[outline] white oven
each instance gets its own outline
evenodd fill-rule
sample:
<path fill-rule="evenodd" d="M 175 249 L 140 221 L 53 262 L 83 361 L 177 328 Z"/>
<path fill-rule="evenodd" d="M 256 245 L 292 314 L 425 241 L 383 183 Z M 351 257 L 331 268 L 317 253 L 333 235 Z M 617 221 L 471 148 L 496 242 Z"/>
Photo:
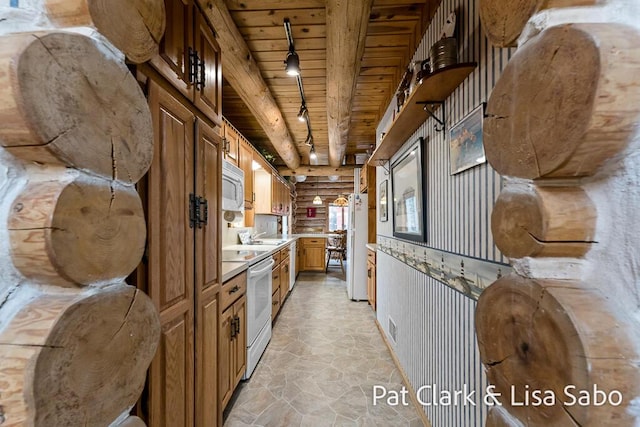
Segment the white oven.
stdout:
<path fill-rule="evenodd" d="M 247 272 L 247 310 L 246 314 L 247 320 L 247 364 L 245 373 L 242 379 L 248 379 L 253 372 L 271 337 L 272 273 L 272 268 L 275 263 L 272 257 L 268 258 L 250 267 Z"/>
<path fill-rule="evenodd" d="M 222 210 L 225 211 L 242 212 L 244 209 L 244 171 L 226 160 L 223 160 L 222 165 Z"/>

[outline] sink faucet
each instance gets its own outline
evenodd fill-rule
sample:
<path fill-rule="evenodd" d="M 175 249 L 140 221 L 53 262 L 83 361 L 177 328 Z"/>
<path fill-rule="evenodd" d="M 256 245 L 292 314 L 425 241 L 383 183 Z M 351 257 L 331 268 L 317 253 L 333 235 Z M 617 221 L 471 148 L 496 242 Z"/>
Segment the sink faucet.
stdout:
<path fill-rule="evenodd" d="M 256 239 L 261 236 L 266 234 L 266 232 L 261 232 L 263 233 L 256 233 L 251 235 L 249 240 L 251 245 L 251 243 L 256 243 Z"/>

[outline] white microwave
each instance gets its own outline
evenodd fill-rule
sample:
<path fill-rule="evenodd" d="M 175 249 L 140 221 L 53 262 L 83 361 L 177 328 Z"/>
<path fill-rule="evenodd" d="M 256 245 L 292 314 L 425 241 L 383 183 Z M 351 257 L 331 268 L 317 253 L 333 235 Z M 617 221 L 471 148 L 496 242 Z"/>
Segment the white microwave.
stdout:
<path fill-rule="evenodd" d="M 244 211 L 244 171 L 231 163 L 223 159 L 222 170 L 222 211 L 229 211 L 240 212 Z"/>

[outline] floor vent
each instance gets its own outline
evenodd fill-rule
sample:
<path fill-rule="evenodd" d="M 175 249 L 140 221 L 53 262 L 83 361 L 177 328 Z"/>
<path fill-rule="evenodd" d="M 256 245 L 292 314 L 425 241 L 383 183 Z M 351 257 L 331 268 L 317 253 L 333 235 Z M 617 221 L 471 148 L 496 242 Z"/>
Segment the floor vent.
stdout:
<path fill-rule="evenodd" d="M 396 343 L 397 328 L 395 323 L 391 317 L 389 315 L 388 320 L 388 333 L 390 338 L 393 342 L 395 345 Z"/>

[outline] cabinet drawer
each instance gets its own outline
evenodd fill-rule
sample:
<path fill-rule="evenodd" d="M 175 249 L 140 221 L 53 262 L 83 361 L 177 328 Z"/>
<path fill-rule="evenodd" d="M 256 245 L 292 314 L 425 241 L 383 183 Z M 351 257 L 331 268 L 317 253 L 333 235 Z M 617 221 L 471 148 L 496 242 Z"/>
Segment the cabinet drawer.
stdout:
<path fill-rule="evenodd" d="M 272 256 L 272 257 L 275 262 L 274 266 L 278 266 L 279 263 L 280 265 L 281 259 L 280 251 L 276 251 Z"/>
<path fill-rule="evenodd" d="M 368 248 L 367 255 L 367 260 L 375 265 L 376 261 L 376 252 L 369 249 Z"/>
<path fill-rule="evenodd" d="M 224 283 L 222 287 L 220 300 L 221 304 L 221 310 L 223 311 L 227 309 L 233 302 L 246 293 L 246 283 L 247 275 L 245 271 Z"/>
<path fill-rule="evenodd" d="M 271 317 L 273 322 L 279 310 L 281 305 L 280 295 L 280 291 L 278 288 L 272 295 L 272 313 Z"/>
<path fill-rule="evenodd" d="M 306 238 L 304 239 L 303 240 L 303 245 L 305 248 L 312 247 L 324 247 L 326 243 L 326 239 L 324 238 Z"/>
<path fill-rule="evenodd" d="M 288 246 L 280 250 L 280 256 L 281 260 L 285 260 L 283 259 L 290 256 L 290 249 Z"/>
<path fill-rule="evenodd" d="M 280 285 L 280 269 L 281 268 L 277 267 L 272 270 L 272 292 L 275 292 L 276 289 L 279 289 Z"/>

